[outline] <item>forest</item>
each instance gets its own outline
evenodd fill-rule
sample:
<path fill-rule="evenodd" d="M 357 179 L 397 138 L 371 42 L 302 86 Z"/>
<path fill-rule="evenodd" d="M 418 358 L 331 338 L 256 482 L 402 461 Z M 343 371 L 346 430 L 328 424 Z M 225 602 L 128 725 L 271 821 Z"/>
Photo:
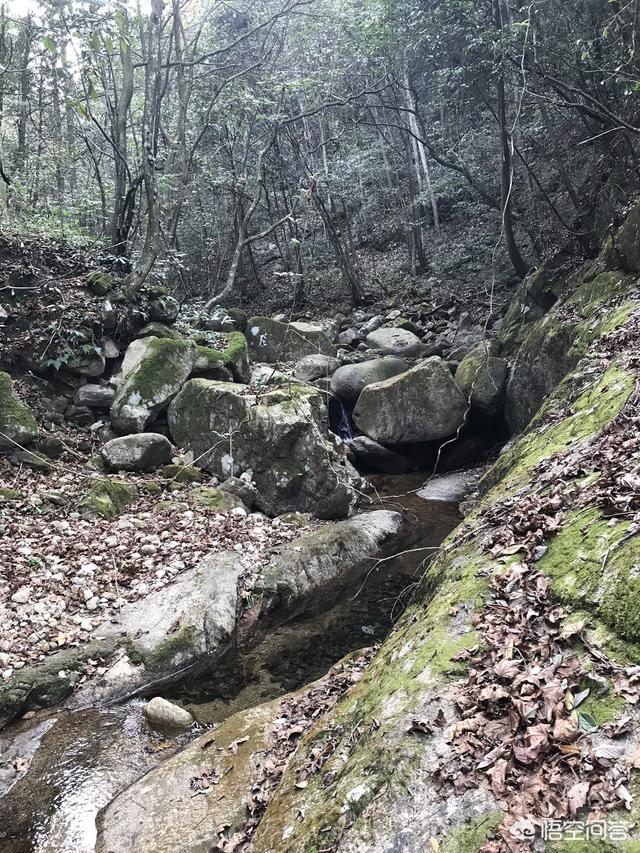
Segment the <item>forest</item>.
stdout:
<path fill-rule="evenodd" d="M 640 847 L 640 0 L 0 0 L 0 853 L 530 853 L 632 853 Z"/>

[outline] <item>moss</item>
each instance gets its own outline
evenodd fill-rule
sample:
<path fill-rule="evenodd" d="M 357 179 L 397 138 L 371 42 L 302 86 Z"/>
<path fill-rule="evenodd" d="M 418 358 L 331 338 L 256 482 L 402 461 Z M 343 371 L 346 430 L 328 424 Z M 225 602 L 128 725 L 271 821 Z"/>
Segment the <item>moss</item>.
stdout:
<path fill-rule="evenodd" d="M 169 464 L 164 466 L 160 469 L 160 473 L 163 478 L 179 483 L 187 484 L 201 482 L 203 478 L 203 472 L 199 469 L 192 466 L 175 464 Z"/>
<path fill-rule="evenodd" d="M 8 373 L 0 371 L 0 449 L 16 450 L 16 444 L 28 444 L 37 436 L 38 426 L 34 416 L 30 409 L 19 400 L 14 391 L 11 379 Z"/>
<path fill-rule="evenodd" d="M 133 488 L 115 480 L 106 478 L 100 478 L 93 483 L 89 490 L 81 499 L 78 508 L 81 514 L 91 517 L 115 518 L 131 503 L 136 499 L 136 493 Z"/>
<path fill-rule="evenodd" d="M 487 839 L 502 822 L 503 814 L 499 811 L 493 811 L 475 819 L 448 835 L 441 845 L 440 849 L 441 853 L 476 853 L 483 846 Z"/>
<path fill-rule="evenodd" d="M 138 646 L 133 639 L 129 638 L 124 643 L 125 650 L 134 665 L 144 664 L 146 670 L 153 670 L 165 667 L 179 654 L 194 647 L 196 637 L 194 625 L 182 624 L 176 632 L 163 640 L 151 650 L 143 649 Z"/>
<path fill-rule="evenodd" d="M 626 706 L 625 700 L 614 693 L 613 688 L 610 688 L 605 694 L 598 694 L 597 689 L 592 686 L 591 693 L 587 698 L 579 707 L 580 711 L 584 712 L 592 716 L 596 721 L 599 726 L 603 726 L 621 716 Z"/>
<path fill-rule="evenodd" d="M 140 484 L 139 486 L 140 490 L 148 494 L 159 494 L 162 492 L 162 488 L 157 482 L 153 481 L 148 481 Z"/>
<path fill-rule="evenodd" d="M 414 707 L 414 701 L 428 688 L 459 675 L 466 665 L 453 659 L 459 651 L 477 644 L 478 636 L 470 627 L 471 614 L 476 610 L 488 588 L 488 576 L 497 564 L 471 546 L 456 551 L 455 557 L 442 554 L 431 567 L 417 596 L 429 603 L 417 603 L 406 612 L 397 631 L 390 636 L 359 682 L 343 698 L 340 704 L 322 720 L 300 745 L 280 787 L 278 809 L 270 809 L 261 829 L 264 846 L 256 844 L 256 851 L 268 850 L 267 839 L 280 836 L 283 826 L 296 823 L 290 817 L 298 807 L 307 809 L 308 819 L 295 827 L 288 849 L 299 851 L 317 851 L 318 847 L 331 847 L 331 833 L 324 832 L 327 827 L 334 827 L 341 814 L 348 810 L 350 820 L 356 820 L 385 784 L 398 785 L 400 797 L 408 784 L 415 756 L 408 740 L 406 749 L 384 749 L 384 735 Z M 321 773 L 311 778 L 305 792 L 295 788 L 295 768 L 314 744 L 328 739 L 336 739 L 339 745 Z M 381 728 L 366 729 L 354 750 L 351 746 L 351 734 L 361 720 L 378 720 Z M 366 793 L 355 803 L 349 800 L 348 791 L 364 782 Z M 322 780 L 326 772 L 336 773 L 329 798 L 326 794 Z M 307 804 L 322 802 L 321 808 L 307 808 Z"/>
<path fill-rule="evenodd" d="M 236 507 L 243 507 L 244 505 L 241 500 L 231 493 L 212 487 L 200 487 L 192 490 L 191 495 L 198 507 L 205 510 L 228 511 Z"/>
<path fill-rule="evenodd" d="M 87 280 L 91 290 L 97 295 L 102 296 L 112 290 L 115 285 L 115 279 L 107 272 L 98 270 L 88 275 Z"/>
<path fill-rule="evenodd" d="M 618 542 L 613 541 L 609 549 L 604 579 L 605 589 L 600 610 L 604 621 L 615 631 L 618 636 L 636 643 L 640 643 L 640 550 L 638 537 L 634 536 L 623 543 L 618 536 Z M 617 528 L 618 532 L 627 529 L 627 525 L 619 524 Z"/>
<path fill-rule="evenodd" d="M 173 388 L 176 384 L 176 378 L 184 374 L 185 359 L 189 360 L 189 356 L 192 346 L 190 342 L 173 340 L 162 338 L 149 339 L 149 347 L 137 370 L 126 379 L 118 393 L 116 399 L 124 396 L 128 397 L 136 393 L 140 395 L 141 400 L 153 403 L 156 396 L 165 388 Z"/>
<path fill-rule="evenodd" d="M 11 502 L 19 500 L 21 496 L 20 492 L 14 489 L 6 487 L 0 487 L 0 502 Z"/>
<path fill-rule="evenodd" d="M 601 377 L 593 381 L 570 405 L 569 412 L 544 429 L 545 422 L 550 415 L 561 411 L 571 397 L 572 389 L 576 382 L 575 377 L 567 377 L 556 389 L 532 422 L 528 431 L 516 440 L 512 447 L 502 454 L 484 480 L 485 488 L 505 478 L 501 485 L 501 492 L 513 487 L 518 483 L 526 481 L 530 470 L 541 461 L 581 441 L 598 434 L 623 408 L 635 388 L 635 376 L 629 371 L 623 369 L 619 363 L 614 363 Z"/>
<path fill-rule="evenodd" d="M 570 513 L 566 518 L 561 529 L 551 541 L 545 554 L 540 562 L 539 567 L 551 581 L 554 593 L 563 601 L 578 605 L 592 603 L 598 591 L 602 577 L 602 566 L 612 540 L 612 529 L 596 508 L 584 512 Z M 619 535 L 623 536 L 625 530 L 621 529 Z M 627 528 L 624 524 L 619 528 Z"/>
<path fill-rule="evenodd" d="M 163 339 L 169 339 L 181 341 L 184 340 L 180 332 L 158 321 L 149 323 L 139 332 L 138 337 L 155 337 Z"/>

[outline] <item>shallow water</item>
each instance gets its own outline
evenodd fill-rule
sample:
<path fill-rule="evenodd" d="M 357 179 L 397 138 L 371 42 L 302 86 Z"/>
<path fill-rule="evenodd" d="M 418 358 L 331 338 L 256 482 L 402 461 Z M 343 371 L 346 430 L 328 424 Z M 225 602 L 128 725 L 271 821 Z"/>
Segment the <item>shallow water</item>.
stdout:
<path fill-rule="evenodd" d="M 0 853 L 90 853 L 94 850 L 96 814 L 120 791 L 178 749 L 198 732 L 170 735 L 153 731 L 140 712 L 144 702 L 134 701 L 114 709 L 42 712 L 0 734 L 0 792 L 10 786 L 0 803 Z M 284 694 L 318 678 L 348 652 L 382 641 L 402 612 L 428 558 L 461 518 L 456 504 L 425 501 L 415 493 L 424 481 L 424 474 L 372 477 L 378 497 L 372 508 L 406 509 L 414 518 L 418 535 L 402 555 L 379 563 L 358 586 L 346 594 L 328 611 L 305 616 L 272 631 L 254 650 L 217 663 L 212 670 L 175 690 L 172 697 L 188 707 L 202 725 L 216 724 L 236 712 Z"/>

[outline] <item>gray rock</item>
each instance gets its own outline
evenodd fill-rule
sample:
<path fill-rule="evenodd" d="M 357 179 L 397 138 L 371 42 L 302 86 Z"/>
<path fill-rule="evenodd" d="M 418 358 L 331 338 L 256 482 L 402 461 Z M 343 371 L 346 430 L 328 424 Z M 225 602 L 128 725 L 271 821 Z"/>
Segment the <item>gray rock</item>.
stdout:
<path fill-rule="evenodd" d="M 78 352 L 71 357 L 65 364 L 65 369 L 79 376 L 96 378 L 103 375 L 106 366 L 105 357 L 102 352 L 96 352 L 88 353 Z"/>
<path fill-rule="evenodd" d="M 346 405 L 354 405 L 363 389 L 368 385 L 385 380 L 402 373 L 408 369 L 408 364 L 403 360 L 393 356 L 370 360 L 356 364 L 344 365 L 335 371 L 331 379 L 331 389 Z"/>
<path fill-rule="evenodd" d="M 405 473 L 412 470 L 413 466 L 410 460 L 405 456 L 385 447 L 367 436 L 358 436 L 348 443 L 348 447 L 354 454 L 356 459 L 367 465 L 386 473 Z"/>
<path fill-rule="evenodd" d="M 424 487 L 417 491 L 417 495 L 427 501 L 450 502 L 460 502 L 476 487 L 479 480 L 479 475 L 471 470 L 463 472 L 456 472 L 431 478 Z"/>
<path fill-rule="evenodd" d="M 152 298 L 149 303 L 149 312 L 150 320 L 162 323 L 172 323 L 177 319 L 180 309 L 180 304 L 173 297 L 163 294 Z"/>
<path fill-rule="evenodd" d="M 100 308 L 100 318 L 104 328 L 107 329 L 113 329 L 117 324 L 117 315 L 113 304 L 110 299 L 105 299 Z"/>
<path fill-rule="evenodd" d="M 305 357 L 296 363 L 294 370 L 295 377 L 301 380 L 310 382 L 323 377 L 327 377 L 332 375 L 341 364 L 337 359 L 330 356 L 319 354 L 314 354 Z"/>
<path fill-rule="evenodd" d="M 403 329 L 393 328 L 382 328 L 368 334 L 366 338 L 367 345 L 372 349 L 376 349 L 381 351 L 385 354 L 407 357 L 412 357 L 419 356 L 425 352 L 425 345 L 416 335 L 409 331 Z"/>
<path fill-rule="evenodd" d="M 347 515 L 356 498 L 353 489 L 357 476 L 347 461 L 344 446 L 327 428 L 327 410 L 317 389 L 292 382 L 257 397 L 247 386 L 192 378 L 170 405 L 168 419 L 171 434 L 178 445 L 192 452 L 199 465 L 222 479 L 249 471 L 260 494 L 260 508 L 272 515 L 293 510 L 310 511 L 322 518 L 333 518 Z"/>
<path fill-rule="evenodd" d="M 481 423 L 489 424 L 495 422 L 501 418 L 504 410 L 505 390 L 508 369 L 506 360 L 492 356 L 490 345 L 480 344 L 466 355 L 455 371 L 455 379 L 456 383 L 470 401 L 472 417 Z"/>
<path fill-rule="evenodd" d="M 157 726 L 173 728 L 187 728 L 191 726 L 194 720 L 190 712 L 171 702 L 161 697 L 154 697 L 145 705 L 143 711 L 144 715 L 150 723 Z"/>
<path fill-rule="evenodd" d="M 138 471 L 145 471 L 152 470 L 171 461 L 173 449 L 171 444 L 166 437 L 157 433 L 144 433 L 119 437 L 111 440 L 101 449 L 101 456 L 108 470 L 113 471 L 123 470 Z"/>
<path fill-rule="evenodd" d="M 183 336 L 175 329 L 174 329 L 162 322 L 155 321 L 147 324 L 142 328 L 139 331 L 136 335 L 137 338 L 151 337 L 166 338 L 174 340 L 183 340 Z"/>
<path fill-rule="evenodd" d="M 115 396 L 115 390 L 108 386 L 93 384 L 87 384 L 77 389 L 73 396 L 74 405 L 79 406 L 84 406 L 92 408 L 109 409 Z"/>
<path fill-rule="evenodd" d="M 209 316 L 204 318 L 202 326 L 207 329 L 219 332 L 227 332 L 236 330 L 240 331 L 244 331 L 247 323 L 247 318 L 245 312 L 240 309 L 226 309 L 222 307 L 218 307 L 213 309 Z"/>
<path fill-rule="evenodd" d="M 258 491 L 253 484 L 239 477 L 230 477 L 220 485 L 220 489 L 233 495 L 240 499 L 245 506 L 252 510 L 258 503 L 260 496 Z"/>
<path fill-rule="evenodd" d="M 365 339 L 368 335 L 381 327 L 384 321 L 384 317 L 381 315 L 376 315 L 363 324 L 358 330 L 357 334 L 360 339 Z"/>
<path fill-rule="evenodd" d="M 11 601 L 18 604 L 25 604 L 30 600 L 31 596 L 31 588 L 27 586 L 21 586 L 11 597 Z"/>
<path fill-rule="evenodd" d="M 109 360 L 117 358 L 120 356 L 120 349 L 111 338 L 104 338 L 102 345 L 102 349 L 105 359 Z"/>
<path fill-rule="evenodd" d="M 340 333 L 337 337 L 336 343 L 340 347 L 350 347 L 354 345 L 358 340 L 358 334 L 356 330 L 351 328 Z"/>
<path fill-rule="evenodd" d="M 296 361 L 308 355 L 320 353 L 326 355 L 335 356 L 335 348 L 321 327 L 301 322 L 287 323 L 265 317 L 258 316 L 249 318 L 245 332 L 249 347 L 259 361 L 270 363 L 281 361 Z"/>
<path fill-rule="evenodd" d="M 443 361 L 437 357 L 431 357 L 401 375 L 367 386 L 362 392 L 354 409 L 353 418 L 355 425 L 366 435 L 381 443 L 392 445 L 435 440 L 454 434 L 463 421 L 467 407 L 467 402 Z"/>
<path fill-rule="evenodd" d="M 111 422 L 118 432 L 142 432 L 158 413 L 164 409 L 186 381 L 193 368 L 197 353 L 196 345 L 191 342 L 148 337 L 132 342 L 125 355 L 121 370 L 121 377 L 111 409 Z"/>

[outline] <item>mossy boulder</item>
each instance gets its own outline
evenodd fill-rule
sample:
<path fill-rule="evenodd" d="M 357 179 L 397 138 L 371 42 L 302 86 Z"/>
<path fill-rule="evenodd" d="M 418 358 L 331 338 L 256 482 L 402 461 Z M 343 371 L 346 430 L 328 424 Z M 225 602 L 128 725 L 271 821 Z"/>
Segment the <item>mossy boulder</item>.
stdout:
<path fill-rule="evenodd" d="M 95 480 L 78 504 L 78 511 L 83 515 L 90 517 L 114 518 L 122 513 L 137 497 L 137 493 L 133 487 L 113 479 L 105 478 L 100 478 Z"/>
<path fill-rule="evenodd" d="M 347 515 L 356 498 L 353 489 L 355 473 L 348 464 L 344 447 L 327 429 L 327 412 L 321 397 L 313 388 L 295 384 L 263 394 L 255 394 L 248 386 L 192 378 L 170 404 L 168 416 L 170 431 L 176 443 L 192 452 L 199 465 L 224 480 L 249 470 L 260 495 L 259 507 L 272 515 L 294 510 L 309 511 L 321 517 L 332 518 Z"/>
<path fill-rule="evenodd" d="M 247 342 L 243 334 L 237 331 L 229 333 L 226 337 L 226 346 L 220 350 L 205 346 L 198 346 L 196 359 L 192 371 L 193 375 L 221 381 L 234 381 L 245 383 L 249 381 L 250 373 L 249 356 Z"/>
<path fill-rule="evenodd" d="M 160 475 L 164 478 L 182 484 L 197 483 L 201 482 L 203 478 L 203 471 L 191 465 L 167 464 L 160 469 Z"/>
<path fill-rule="evenodd" d="M 18 446 L 30 445 L 36 438 L 38 433 L 38 426 L 34 416 L 28 406 L 21 402 L 14 390 L 11 378 L 8 373 L 0 371 L 0 450 L 16 450 Z"/>
<path fill-rule="evenodd" d="M 212 487 L 200 487 L 192 490 L 190 494 L 198 507 L 202 509 L 224 512 L 239 507 L 245 507 L 241 499 L 227 491 Z"/>
<path fill-rule="evenodd" d="M 222 307 L 215 307 L 208 316 L 204 318 L 202 324 L 204 328 L 219 332 L 223 332 L 238 331 L 243 332 L 247 324 L 247 315 L 242 309 L 234 308 L 227 309 Z"/>
<path fill-rule="evenodd" d="M 184 340 L 183 336 L 178 330 L 160 322 L 155 321 L 147 324 L 136 334 L 136 338 L 153 337 L 164 338 L 174 340 Z"/>
<path fill-rule="evenodd" d="M 177 319 L 180 309 L 180 303 L 174 298 L 166 294 L 162 294 L 149 299 L 149 316 L 151 321 L 165 324 L 172 323 Z"/>
<path fill-rule="evenodd" d="M 149 337 L 131 342 L 122 364 L 120 381 L 111 408 L 111 421 L 116 430 L 123 433 L 143 432 L 156 415 L 165 408 L 187 379 L 193 368 L 197 353 L 196 345 L 191 342 Z"/>
<path fill-rule="evenodd" d="M 336 349 L 321 327 L 301 322 L 286 323 L 267 317 L 255 316 L 248 319 L 245 333 L 249 347 L 256 361 L 271 363 L 283 361 L 297 361 L 306 356 L 318 353 L 335 357 Z"/>
<path fill-rule="evenodd" d="M 480 424 L 487 425 L 498 422 L 503 414 L 506 382 L 508 369 L 506 360 L 493 355 L 490 345 L 481 343 L 465 356 L 458 366 L 455 373 L 455 382 L 470 402 L 470 410 L 471 418 Z"/>
<path fill-rule="evenodd" d="M 115 287 L 116 281 L 112 275 L 105 271 L 98 270 L 91 273 L 87 276 L 87 282 L 92 292 L 99 296 L 104 296 Z"/>
<path fill-rule="evenodd" d="M 629 306 L 621 305 L 634 280 L 617 269 L 601 273 L 591 280 L 578 282 L 573 278 L 574 289 L 565 290 L 563 298 L 556 301 L 547 313 L 534 324 L 526 324 L 527 331 L 515 355 L 506 389 L 505 411 L 507 422 L 512 431 L 519 432 L 527 425 L 544 400 L 566 374 L 574 368 L 585 353 L 590 343 L 602 334 L 623 323 L 629 315 Z"/>

